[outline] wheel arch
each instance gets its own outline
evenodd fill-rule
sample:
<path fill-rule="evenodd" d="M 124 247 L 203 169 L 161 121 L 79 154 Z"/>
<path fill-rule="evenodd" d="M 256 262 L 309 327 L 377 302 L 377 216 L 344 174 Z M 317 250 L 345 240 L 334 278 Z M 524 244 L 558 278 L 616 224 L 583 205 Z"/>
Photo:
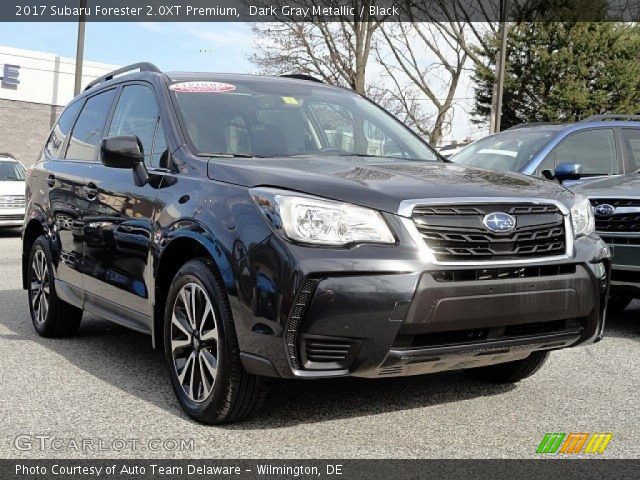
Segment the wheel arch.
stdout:
<path fill-rule="evenodd" d="M 24 228 L 22 236 L 23 243 L 22 250 L 22 285 L 23 289 L 27 289 L 27 275 L 29 256 L 33 245 L 39 236 L 46 233 L 45 229 L 40 219 L 34 218 L 28 222 L 28 223 Z"/>
<path fill-rule="evenodd" d="M 172 231 L 170 235 L 159 242 L 162 246 L 157 257 L 157 261 L 154 276 L 155 281 L 154 290 L 154 303 L 152 327 L 152 340 L 154 348 L 162 347 L 163 341 L 164 315 L 167 297 L 171 283 L 175 275 L 184 264 L 190 260 L 203 257 L 213 261 L 215 268 L 214 275 L 218 276 L 227 294 L 235 288 L 235 281 L 228 256 L 224 253 L 224 249 L 201 227 L 194 228 L 193 223 L 190 227 Z"/>

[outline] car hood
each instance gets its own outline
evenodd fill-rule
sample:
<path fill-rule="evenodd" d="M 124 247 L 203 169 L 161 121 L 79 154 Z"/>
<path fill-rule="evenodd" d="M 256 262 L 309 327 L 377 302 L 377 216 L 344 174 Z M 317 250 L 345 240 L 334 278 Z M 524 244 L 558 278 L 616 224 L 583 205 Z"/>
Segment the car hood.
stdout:
<path fill-rule="evenodd" d="M 25 181 L 0 181 L 0 195 L 25 195 Z"/>
<path fill-rule="evenodd" d="M 573 191 L 589 197 L 626 197 L 631 196 L 640 198 L 640 174 L 631 174 L 596 180 L 584 183 L 572 188 Z"/>
<path fill-rule="evenodd" d="M 397 214 L 401 201 L 413 199 L 445 199 L 467 197 L 483 199 L 494 197 L 514 197 L 558 200 L 570 208 L 573 200 L 573 194 L 553 182 L 513 173 L 507 173 L 439 162 L 401 162 L 359 157 L 331 158 L 315 158 L 235 159 L 211 158 L 208 163 L 208 176 L 213 179 L 249 187 L 266 186 L 296 191 L 368 207 Z"/>

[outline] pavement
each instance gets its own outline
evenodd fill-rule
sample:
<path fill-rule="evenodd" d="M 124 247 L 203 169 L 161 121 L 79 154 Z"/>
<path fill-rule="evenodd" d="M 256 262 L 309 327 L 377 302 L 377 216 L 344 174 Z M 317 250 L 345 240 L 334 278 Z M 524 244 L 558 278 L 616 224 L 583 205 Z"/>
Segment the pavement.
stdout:
<path fill-rule="evenodd" d="M 605 340 L 592 346 L 554 352 L 546 365 L 534 376 L 514 386 L 487 385 L 467 378 L 461 371 L 428 376 L 377 380 L 352 379 L 282 382 L 272 386 L 264 408 L 255 419 L 230 426 L 213 427 L 197 424 L 183 414 L 171 389 L 161 353 L 152 349 L 149 338 L 97 318 L 85 316 L 77 336 L 69 339 L 43 339 L 34 332 L 20 278 L 20 237 L 14 233 L 0 232 L 0 458 L 431 458 L 532 458 L 545 432 L 614 432 L 603 458 L 640 458 L 640 368 L 640 302 L 635 302 L 624 314 L 608 320 Z"/>

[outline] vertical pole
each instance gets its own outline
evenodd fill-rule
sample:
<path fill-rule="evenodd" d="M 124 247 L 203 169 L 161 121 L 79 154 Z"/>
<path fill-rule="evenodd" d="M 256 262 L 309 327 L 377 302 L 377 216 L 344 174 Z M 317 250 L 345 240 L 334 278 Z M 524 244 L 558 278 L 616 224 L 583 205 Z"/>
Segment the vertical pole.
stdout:
<path fill-rule="evenodd" d="M 490 133 L 495 133 L 500 131 L 501 127 L 502 99 L 503 99 L 504 81 L 506 58 L 506 50 L 508 34 L 507 16 L 508 6 L 508 0 L 501 0 L 500 5 L 500 36 L 501 42 L 499 51 L 496 60 L 496 78 L 494 82 L 492 96 L 492 101 L 490 117 Z"/>
<path fill-rule="evenodd" d="M 76 96 L 80 93 L 82 84 L 83 57 L 84 55 L 85 31 L 85 22 L 86 18 L 85 11 L 87 0 L 80 0 L 80 12 L 78 27 L 77 43 L 75 67 L 75 75 L 74 96 Z"/>

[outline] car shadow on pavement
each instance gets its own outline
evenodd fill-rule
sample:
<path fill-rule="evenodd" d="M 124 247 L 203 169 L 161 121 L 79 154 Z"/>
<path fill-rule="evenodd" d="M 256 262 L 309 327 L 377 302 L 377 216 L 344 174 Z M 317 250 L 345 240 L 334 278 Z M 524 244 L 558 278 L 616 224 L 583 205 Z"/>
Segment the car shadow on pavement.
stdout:
<path fill-rule="evenodd" d="M 21 228 L 17 227 L 19 228 L 0 228 L 0 238 L 11 238 L 20 237 L 21 233 Z"/>
<path fill-rule="evenodd" d="M 458 402 L 480 397 L 499 395 L 518 387 L 511 385 L 492 385 L 470 379 L 462 372 L 446 372 L 432 375 L 371 380 L 352 378 L 305 381 L 277 381 L 272 385 L 262 411 L 254 418 L 238 424 L 223 427 L 228 429 L 251 430 L 288 427 L 293 425 L 372 415 Z M 175 398 L 167 376 L 162 352 L 152 349 L 149 337 L 101 319 L 85 317 L 76 336 L 64 339 L 48 339 L 39 337 L 33 329 L 28 312 L 25 292 L 21 290 L 0 290 L 0 305 L 24 306 L 13 310 L 20 314 L 0 316 L 0 340 L 5 341 L 26 341 L 35 342 L 61 356 L 72 364 L 93 376 L 181 418 L 186 418 Z M 607 326 L 617 336 L 630 337 L 638 333 L 638 322 L 630 320 L 638 311 L 631 311 L 628 319 L 626 315 Z"/>
<path fill-rule="evenodd" d="M 640 343 L 640 300 L 635 300 L 624 312 L 614 315 L 608 315 L 607 318 L 605 328 L 605 337 L 628 338 Z"/>

